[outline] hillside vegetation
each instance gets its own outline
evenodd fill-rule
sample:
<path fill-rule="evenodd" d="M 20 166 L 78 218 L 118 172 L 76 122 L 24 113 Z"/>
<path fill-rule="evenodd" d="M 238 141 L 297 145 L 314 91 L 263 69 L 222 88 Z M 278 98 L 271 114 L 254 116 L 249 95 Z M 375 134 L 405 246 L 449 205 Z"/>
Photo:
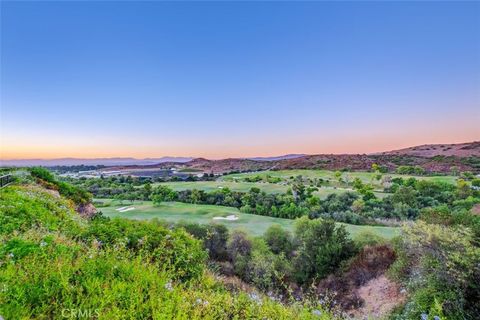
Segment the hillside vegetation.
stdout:
<path fill-rule="evenodd" d="M 382 154 L 402 155 L 407 155 L 425 157 L 446 156 L 469 157 L 480 157 L 480 141 L 477 141 L 469 143 L 449 144 L 430 144 L 411 147 L 387 152 L 383 152 Z"/>
<path fill-rule="evenodd" d="M 164 319 L 230 319 L 234 318 L 271 319 L 290 319 L 299 318 L 332 319 L 329 314 L 316 309 L 293 305 L 286 307 L 269 299 L 253 298 L 245 293 L 234 294 L 228 291 L 207 272 L 205 266 L 207 255 L 200 242 L 181 229 L 168 230 L 159 223 L 97 218 L 89 221 L 77 215 L 70 202 L 40 186 L 31 185 L 5 187 L 0 193 L 0 282 L 2 286 L 0 297 L 0 315 L 5 319 L 56 319 L 89 315 L 101 319 L 136 319 L 141 318 Z"/>

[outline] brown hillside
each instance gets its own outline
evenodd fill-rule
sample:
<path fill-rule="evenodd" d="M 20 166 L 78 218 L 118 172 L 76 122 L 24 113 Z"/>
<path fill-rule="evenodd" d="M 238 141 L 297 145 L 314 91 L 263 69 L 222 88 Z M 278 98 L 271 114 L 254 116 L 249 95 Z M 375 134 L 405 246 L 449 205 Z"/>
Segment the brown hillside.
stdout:
<path fill-rule="evenodd" d="M 406 155 L 422 157 L 448 156 L 463 157 L 480 157 L 480 141 L 473 141 L 475 142 L 456 144 L 430 144 L 412 147 L 396 150 L 380 153 L 386 155 Z"/>
<path fill-rule="evenodd" d="M 154 169 L 187 168 L 199 170 L 208 173 L 220 174 L 232 172 L 240 172 L 269 170 L 302 169 L 351 170 L 355 171 L 370 170 L 374 163 L 387 168 L 391 173 L 400 165 L 420 166 L 428 172 L 445 173 L 450 173 L 453 166 L 462 171 L 480 172 L 480 142 L 470 142 L 472 143 L 432 145 L 427 145 L 414 147 L 393 151 L 374 154 L 342 154 L 338 155 L 332 154 L 307 155 L 286 159 L 270 161 L 265 161 L 237 158 L 232 158 L 217 160 L 211 160 L 203 158 L 196 158 L 188 162 L 166 162 L 152 165 L 119 166 L 107 168 L 110 170 L 145 169 Z"/>

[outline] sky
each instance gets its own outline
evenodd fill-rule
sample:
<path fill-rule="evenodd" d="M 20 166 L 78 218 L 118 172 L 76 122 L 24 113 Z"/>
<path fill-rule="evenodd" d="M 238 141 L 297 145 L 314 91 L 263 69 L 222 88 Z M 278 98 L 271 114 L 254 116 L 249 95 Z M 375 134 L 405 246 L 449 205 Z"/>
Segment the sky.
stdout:
<path fill-rule="evenodd" d="M 211 158 L 267 156 L 295 153 L 370 153 L 429 143 L 453 143 L 480 140 L 480 2 L 96 2 L 17 2 L 1 1 L 1 58 L 0 159 L 78 157 L 127 157 L 196 156 Z"/>

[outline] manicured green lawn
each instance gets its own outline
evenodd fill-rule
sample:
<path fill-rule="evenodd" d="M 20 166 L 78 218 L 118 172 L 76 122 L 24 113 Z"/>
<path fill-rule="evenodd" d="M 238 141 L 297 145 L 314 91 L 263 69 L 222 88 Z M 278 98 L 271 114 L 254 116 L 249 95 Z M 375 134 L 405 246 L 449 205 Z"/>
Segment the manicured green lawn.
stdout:
<path fill-rule="evenodd" d="M 289 219 L 276 218 L 242 213 L 236 208 L 210 205 L 199 205 L 174 202 L 166 202 L 159 206 L 153 206 L 152 201 L 137 201 L 132 204 L 125 201 L 121 204 L 118 200 L 98 199 L 96 201 L 101 201 L 111 206 L 99 208 L 105 216 L 112 217 L 122 217 L 132 219 L 151 219 L 156 218 L 172 222 L 177 222 L 182 220 L 199 223 L 221 223 L 232 229 L 242 229 L 254 236 L 263 234 L 270 225 L 275 224 L 279 224 L 283 227 L 289 230 L 293 230 L 294 221 Z M 362 226 L 351 225 L 345 224 L 349 232 L 353 235 L 365 230 L 370 230 L 386 238 L 392 238 L 397 232 L 398 228 L 384 227 Z M 214 217 L 225 217 L 229 215 L 235 215 L 240 218 L 234 221 L 218 220 L 213 220 Z M 134 207 L 134 210 L 123 212 L 115 210 L 122 207 Z"/>
<path fill-rule="evenodd" d="M 159 185 L 157 184 L 165 185 L 176 191 L 179 191 L 191 189 L 196 189 L 205 191 L 209 191 L 218 190 L 222 188 L 228 188 L 234 191 L 248 192 L 252 187 L 256 187 L 268 193 L 283 193 L 287 191 L 289 187 L 285 185 L 269 183 L 238 182 L 226 181 L 198 181 L 194 182 L 174 182 L 156 183 L 153 185 Z"/>
<path fill-rule="evenodd" d="M 218 190 L 222 188 L 228 188 L 233 191 L 248 192 L 253 186 L 267 193 L 285 193 L 291 186 L 276 183 L 256 182 L 239 182 L 218 180 L 216 181 L 208 181 L 186 182 L 174 182 L 156 183 L 153 185 L 165 185 L 176 191 L 189 190 L 195 189 L 209 192 L 214 190 Z M 336 193 L 341 193 L 352 190 L 348 189 L 338 188 L 336 189 L 328 187 L 327 188 L 321 187 L 315 194 L 322 198 L 326 198 L 329 194 Z"/>
<path fill-rule="evenodd" d="M 279 170 L 277 171 L 268 171 L 234 174 L 226 175 L 219 178 L 223 181 L 241 181 L 246 177 L 253 177 L 258 176 L 265 177 L 268 175 L 272 177 L 278 177 L 285 181 L 289 181 L 293 180 L 292 178 L 300 175 L 306 178 L 315 179 L 313 178 L 328 180 L 334 184 L 338 182 L 334 175 L 336 172 L 327 170 Z M 365 183 L 371 183 L 376 187 L 380 187 L 380 183 L 375 178 L 376 174 L 372 172 L 343 172 L 341 176 L 351 182 L 356 178 L 360 179 Z M 457 177 L 453 176 L 435 176 L 429 177 L 393 174 L 387 173 L 382 176 L 389 176 L 393 178 L 398 177 L 406 179 L 412 177 L 421 180 L 436 181 L 440 181 L 455 184 Z"/>

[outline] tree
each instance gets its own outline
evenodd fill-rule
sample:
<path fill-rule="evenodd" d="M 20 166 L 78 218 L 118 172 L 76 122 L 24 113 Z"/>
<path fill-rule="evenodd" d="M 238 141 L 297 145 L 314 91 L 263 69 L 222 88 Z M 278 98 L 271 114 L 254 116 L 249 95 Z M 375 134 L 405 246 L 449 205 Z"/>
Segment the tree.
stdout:
<path fill-rule="evenodd" d="M 178 197 L 178 193 L 168 187 L 163 185 L 160 185 L 153 189 L 151 197 L 155 205 L 156 204 L 160 204 L 161 202 L 168 201 L 175 201 Z"/>
<path fill-rule="evenodd" d="M 204 192 L 200 190 L 194 189 L 192 190 L 191 191 L 190 198 L 192 203 L 195 204 L 200 203 L 202 201 Z"/>
<path fill-rule="evenodd" d="M 289 231 L 284 229 L 278 224 L 274 224 L 268 228 L 264 235 L 265 242 L 267 243 L 271 251 L 276 254 L 284 253 L 286 256 L 290 256 L 292 252 L 293 246 L 293 240 L 291 235 Z"/>
<path fill-rule="evenodd" d="M 227 227 L 222 224 L 210 224 L 207 229 L 207 236 L 204 241 L 204 245 L 208 252 L 210 257 L 215 260 L 226 260 L 228 256 L 227 251 L 227 244 L 229 233 Z"/>
<path fill-rule="evenodd" d="M 356 199 L 352 204 L 351 208 L 353 212 L 358 213 L 362 212 L 365 207 L 365 201 L 362 199 Z"/>
<path fill-rule="evenodd" d="M 119 193 L 121 194 L 117 194 L 114 198 L 120 202 L 120 205 L 123 205 L 123 201 L 126 200 L 125 194 L 123 193 Z"/>
<path fill-rule="evenodd" d="M 469 185 L 466 181 L 462 179 L 458 179 L 457 184 L 457 197 L 461 199 L 465 199 L 472 194 L 472 190 Z"/>
<path fill-rule="evenodd" d="M 334 176 L 338 181 L 338 182 L 342 182 L 343 181 L 342 178 L 342 174 L 344 174 L 340 171 L 335 171 Z"/>
<path fill-rule="evenodd" d="M 396 203 L 400 203 L 405 204 L 411 207 L 415 207 L 417 201 L 416 197 L 417 195 L 417 191 L 411 186 L 400 186 L 397 190 L 392 197 L 393 202 Z"/>
<path fill-rule="evenodd" d="M 248 272 L 250 257 L 251 259 L 252 244 L 251 240 L 247 236 L 245 232 L 239 231 L 237 230 L 232 233 L 230 238 L 227 244 L 227 249 L 228 255 L 234 266 L 234 270 L 235 274 L 244 279 L 245 279 Z"/>
<path fill-rule="evenodd" d="M 363 200 L 367 201 L 371 199 L 375 199 L 376 198 L 373 192 L 373 186 L 369 184 L 364 184 L 358 177 L 354 179 L 353 185 L 354 189 L 358 191 L 362 196 Z"/>
<path fill-rule="evenodd" d="M 131 201 L 132 205 L 137 197 L 136 193 L 134 192 L 129 192 L 125 194 L 125 195 L 127 199 L 127 200 Z"/>
<path fill-rule="evenodd" d="M 227 245 L 227 251 L 230 258 L 233 262 L 241 256 L 246 256 L 250 255 L 252 247 L 252 243 L 248 238 L 245 232 L 236 230 L 232 233 Z"/>
<path fill-rule="evenodd" d="M 356 177 L 357 178 L 354 178 L 353 184 L 353 188 L 357 191 L 362 189 L 364 185 L 360 178 Z"/>
<path fill-rule="evenodd" d="M 297 254 L 294 261 L 294 268 L 296 271 L 296 278 L 299 283 L 305 283 L 317 278 L 321 279 L 333 271 L 339 266 L 341 262 L 351 257 L 355 252 L 355 247 L 344 226 L 336 227 L 334 221 L 319 219 L 310 220 L 306 217 L 302 217 L 296 222 L 295 231 L 295 237 L 298 244 Z"/>
<path fill-rule="evenodd" d="M 301 202 L 301 201 L 305 200 L 306 194 L 306 190 L 302 180 L 302 178 L 301 176 L 297 176 L 292 186 L 292 192 L 297 202 Z"/>
<path fill-rule="evenodd" d="M 149 183 L 144 184 L 142 192 L 145 200 L 149 200 L 152 193 L 152 187 L 151 183 L 147 182 Z"/>

